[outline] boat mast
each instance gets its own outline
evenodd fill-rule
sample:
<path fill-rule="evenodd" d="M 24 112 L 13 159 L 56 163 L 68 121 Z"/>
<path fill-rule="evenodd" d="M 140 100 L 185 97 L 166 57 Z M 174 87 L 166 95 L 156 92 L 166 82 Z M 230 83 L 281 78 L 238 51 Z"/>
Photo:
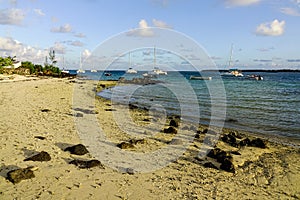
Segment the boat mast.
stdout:
<path fill-rule="evenodd" d="M 154 69 L 156 66 L 156 49 L 154 45 Z"/>
<path fill-rule="evenodd" d="M 129 51 L 129 68 L 131 68 L 131 55 Z"/>
<path fill-rule="evenodd" d="M 229 68 L 233 67 L 232 66 L 232 62 L 233 48 L 233 44 L 231 44 L 230 58 L 229 61 Z"/>

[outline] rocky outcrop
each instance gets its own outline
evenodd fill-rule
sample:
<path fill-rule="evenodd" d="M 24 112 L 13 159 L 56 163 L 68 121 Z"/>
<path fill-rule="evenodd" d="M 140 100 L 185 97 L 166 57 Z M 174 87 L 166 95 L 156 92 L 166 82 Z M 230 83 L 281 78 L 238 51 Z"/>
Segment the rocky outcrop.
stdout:
<path fill-rule="evenodd" d="M 46 161 L 50 161 L 51 159 L 51 157 L 47 152 L 43 151 L 39 153 L 28 158 L 24 159 L 24 161 L 41 161 L 39 162 Z"/>
<path fill-rule="evenodd" d="M 21 182 L 23 180 L 30 179 L 35 177 L 34 173 L 31 169 L 30 167 L 26 168 L 23 168 L 12 170 L 7 173 L 7 179 L 11 182 L 15 184 Z"/>
<path fill-rule="evenodd" d="M 76 160 L 72 160 L 72 161 L 68 163 L 71 164 L 72 164 L 76 166 L 81 169 L 86 169 L 95 167 L 100 166 L 98 167 L 104 168 L 104 167 L 99 160 L 94 160 L 96 159 L 90 160 L 84 160 L 74 159 Z"/>
<path fill-rule="evenodd" d="M 77 155 L 84 155 L 88 153 L 89 153 L 85 146 L 81 144 L 78 144 L 70 147 L 68 147 L 63 151 L 68 151 L 72 154 Z"/>

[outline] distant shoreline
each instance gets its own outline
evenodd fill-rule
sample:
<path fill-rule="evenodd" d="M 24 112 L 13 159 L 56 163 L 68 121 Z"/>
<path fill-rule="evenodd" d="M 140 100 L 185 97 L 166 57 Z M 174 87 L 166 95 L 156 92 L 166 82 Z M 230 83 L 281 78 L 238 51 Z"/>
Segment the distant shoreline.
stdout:
<path fill-rule="evenodd" d="M 276 69 L 278 70 L 272 69 L 268 70 L 260 69 L 245 69 L 247 70 L 242 70 L 240 71 L 247 72 L 266 72 L 271 73 L 286 72 L 300 72 L 300 69 L 294 69 L 296 70 L 290 69 Z M 229 70 L 202 70 L 202 72 L 226 72 Z"/>

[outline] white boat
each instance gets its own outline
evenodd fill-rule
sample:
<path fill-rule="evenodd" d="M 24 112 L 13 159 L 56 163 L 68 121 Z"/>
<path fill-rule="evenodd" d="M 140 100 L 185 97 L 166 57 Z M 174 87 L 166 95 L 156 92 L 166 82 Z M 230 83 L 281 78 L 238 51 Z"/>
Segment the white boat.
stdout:
<path fill-rule="evenodd" d="M 263 80 L 263 77 L 259 75 L 249 75 L 248 74 L 247 79 L 262 80 Z"/>
<path fill-rule="evenodd" d="M 163 71 L 157 67 L 156 66 L 154 70 L 153 68 L 153 73 L 154 73 L 158 75 L 167 75 L 167 72 L 165 71 Z"/>
<path fill-rule="evenodd" d="M 232 59 L 233 49 L 233 45 L 231 45 L 231 49 L 229 63 L 229 67 L 232 69 L 229 69 L 229 71 L 225 73 L 221 74 L 221 76 L 234 77 L 241 77 L 245 76 L 241 73 L 241 71 L 237 69 L 231 68 L 232 66 Z"/>
<path fill-rule="evenodd" d="M 69 70 L 67 70 L 63 69 L 61 72 L 61 73 L 68 74 L 70 73 Z"/>
<path fill-rule="evenodd" d="M 77 71 L 77 73 L 85 73 L 85 70 L 82 69 L 82 62 L 81 58 L 82 60 L 81 56 L 81 52 L 80 55 L 80 64 L 79 62 L 80 66 L 80 67 Z"/>
<path fill-rule="evenodd" d="M 94 69 L 89 70 L 94 73 L 97 72 L 97 71 L 98 70 Z"/>
<path fill-rule="evenodd" d="M 68 69 L 67 71 L 65 68 L 65 60 L 63 55 L 63 68 L 61 72 L 61 73 L 65 74 L 69 74 L 70 73 Z"/>
<path fill-rule="evenodd" d="M 131 74 L 136 74 L 137 72 L 137 71 L 131 68 L 129 68 L 126 72 L 126 73 Z"/>
<path fill-rule="evenodd" d="M 236 69 L 230 69 L 228 72 L 221 74 L 222 76 L 235 77 L 243 77 L 244 76 L 241 72 L 240 70 Z"/>
<path fill-rule="evenodd" d="M 126 73 L 131 74 L 136 74 L 137 72 L 137 70 L 134 70 L 131 66 L 131 56 L 129 51 L 129 68 L 126 72 Z"/>
<path fill-rule="evenodd" d="M 212 80 L 212 77 L 208 77 L 196 76 L 191 75 L 190 78 L 192 80 Z"/>
<path fill-rule="evenodd" d="M 157 75 L 167 75 L 167 72 L 160 69 L 156 66 L 156 50 L 154 46 L 154 69 L 150 72 L 143 74 L 144 77 L 151 77 L 151 76 L 155 77 Z"/>

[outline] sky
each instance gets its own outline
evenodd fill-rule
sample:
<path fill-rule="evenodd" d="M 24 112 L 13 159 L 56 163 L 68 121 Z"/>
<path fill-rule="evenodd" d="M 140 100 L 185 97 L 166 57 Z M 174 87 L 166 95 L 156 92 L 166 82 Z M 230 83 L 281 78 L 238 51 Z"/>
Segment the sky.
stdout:
<path fill-rule="evenodd" d="M 54 0 L 50 1 L 44 0 L 0 0 L 0 57 L 15 56 L 17 60 L 24 61 L 29 60 L 36 64 L 43 64 L 48 53 L 52 48 L 56 53 L 57 65 L 61 68 L 75 69 L 79 67 L 79 60 L 87 58 L 97 51 L 97 48 L 104 48 L 104 44 L 113 46 L 123 50 L 116 53 L 120 56 L 114 60 L 118 68 L 128 68 L 128 53 L 130 49 L 122 47 L 131 47 L 129 41 L 150 41 L 147 47 L 151 46 L 157 46 L 157 53 L 163 55 L 163 53 L 170 54 L 173 50 L 177 53 L 177 64 L 183 64 L 192 60 L 201 59 L 197 51 L 184 54 L 174 50 L 175 46 L 183 46 L 182 39 L 190 38 L 194 43 L 198 44 L 212 61 L 218 69 L 227 69 L 231 50 L 233 46 L 232 57 L 234 66 L 240 69 L 300 69 L 300 0 Z M 153 51 L 150 47 L 145 49 L 133 51 L 131 58 L 133 66 L 142 65 L 142 61 L 151 60 Z M 157 59 L 158 64 L 167 64 L 169 58 L 169 64 L 176 64 L 170 57 Z M 165 51 L 159 49 L 166 40 L 174 46 L 164 45 Z M 118 44 L 112 44 L 114 36 L 121 38 Z M 170 33 L 170 37 L 158 37 L 166 31 Z M 106 59 L 110 51 L 100 51 Z M 102 65 L 101 59 L 95 65 Z M 139 45 L 146 45 L 143 42 Z"/>

